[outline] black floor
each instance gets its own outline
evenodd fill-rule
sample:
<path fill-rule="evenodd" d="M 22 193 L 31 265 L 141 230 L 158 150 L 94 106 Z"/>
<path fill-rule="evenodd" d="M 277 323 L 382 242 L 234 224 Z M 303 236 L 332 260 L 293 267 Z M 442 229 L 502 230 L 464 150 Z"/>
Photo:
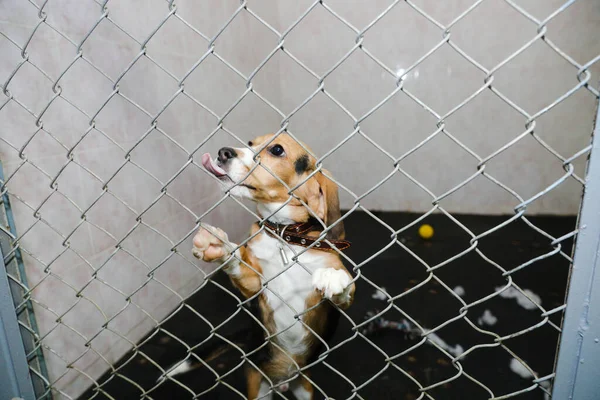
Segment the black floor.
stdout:
<path fill-rule="evenodd" d="M 123 358 L 117 374 L 104 376 L 101 393 L 91 389 L 80 398 L 109 399 L 102 391 L 116 399 L 136 399 L 146 392 L 152 399 L 190 399 L 211 387 L 216 386 L 201 397 L 208 399 L 240 399 L 228 385 L 245 394 L 242 366 L 226 376 L 221 383 L 216 382 L 214 374 L 205 369 L 180 376 L 181 385 L 170 381 L 156 387 L 160 372 L 153 362 L 166 368 L 185 355 L 185 347 L 176 339 L 162 331 L 156 331 L 145 340 L 138 354 L 131 353 Z M 398 369 L 385 362 L 384 352 L 391 357 L 418 343 L 399 331 L 383 330 L 369 336 L 370 343 L 360 336 L 346 343 L 326 357 L 326 365 L 320 364 L 311 369 L 313 379 L 328 396 L 337 399 L 352 398 L 353 383 L 357 387 L 371 381 L 357 391 L 364 399 L 417 399 L 420 394 L 416 385 Z M 550 240 L 519 220 L 480 240 L 477 247 L 490 260 L 508 270 L 552 250 Z M 394 296 L 403 293 L 427 279 L 426 267 L 406 250 L 395 244 L 359 268 L 362 276 Z M 463 300 L 468 304 L 494 292 L 495 288 L 507 283 L 499 270 L 472 251 L 434 271 L 435 275 L 450 288 L 462 286 L 465 292 Z M 435 228 L 433 239 L 426 241 L 417 236 L 418 224 L 398 236 L 408 249 L 431 267 L 469 248 L 470 236 L 445 215 L 431 215 L 424 221 Z M 511 355 L 499 346 L 477 349 L 461 360 L 464 371 L 487 386 L 498 396 L 530 387 L 531 380 L 523 379 L 509 368 Z M 436 280 L 393 302 L 429 330 L 460 314 L 461 303 Z M 549 310 L 563 304 L 569 264 L 564 257 L 554 255 L 536 262 L 512 275 L 516 283 L 540 296 L 542 306 Z M 487 309 L 498 319 L 496 324 L 487 328 L 501 336 L 520 331 L 542 321 L 539 310 L 525 310 L 515 300 L 497 297 L 469 309 L 467 316 L 475 323 Z M 504 342 L 513 351 L 525 360 L 541 376 L 552 373 L 558 333 L 546 323 L 540 328 Z M 458 374 L 448 357 L 431 345 L 424 344 L 393 362 L 425 386 L 445 380 Z M 354 213 L 346 221 L 347 238 L 354 244 L 346 253 L 357 265 L 390 244 L 391 233 L 366 213 Z M 214 283 L 209 283 L 188 301 L 188 305 L 213 324 L 217 326 L 237 310 L 235 301 Z M 164 330 L 192 347 L 203 341 L 210 335 L 208 325 L 191 310 L 184 308 L 163 325 Z M 465 350 L 477 344 L 494 344 L 493 338 L 476 331 L 460 318 L 440 330 L 437 334 L 450 346 L 461 345 Z M 434 399 L 488 399 L 488 392 L 464 376 L 428 391 Z M 372 297 L 376 289 L 365 280 L 359 279 L 353 306 L 347 312 L 355 323 L 361 323 L 369 311 L 386 309 L 388 303 Z M 576 217 L 531 217 L 529 221 L 556 238 L 574 230 Z M 457 219 L 475 234 L 482 233 L 508 219 L 504 217 L 458 216 Z M 416 219 L 418 215 L 403 213 L 375 213 L 393 229 L 399 229 Z M 221 334 L 244 331 L 253 322 L 242 311 L 218 329 Z M 342 316 L 332 346 L 353 336 L 351 324 Z M 232 365 L 240 365 L 237 356 L 232 353 L 232 358 L 214 361 L 210 366 L 220 375 L 226 374 Z M 538 389 L 519 395 L 515 399 L 544 399 L 543 392 Z M 382 317 L 399 322 L 403 318 L 400 312 L 391 308 Z M 214 279 L 219 284 L 232 289 L 223 273 Z M 571 255 L 572 240 L 562 242 L 564 253 Z M 560 325 L 560 313 L 549 320 Z"/>

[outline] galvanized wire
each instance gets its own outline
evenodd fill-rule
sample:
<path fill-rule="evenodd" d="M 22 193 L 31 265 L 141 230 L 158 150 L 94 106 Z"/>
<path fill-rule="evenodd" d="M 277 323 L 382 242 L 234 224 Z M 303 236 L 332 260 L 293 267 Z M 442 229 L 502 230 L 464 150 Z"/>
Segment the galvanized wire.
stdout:
<path fill-rule="evenodd" d="M 466 378 L 485 390 L 491 399 L 511 398 L 528 391 L 541 390 L 548 394 L 553 374 L 539 377 L 509 345 L 508 340 L 544 327 L 561 330 L 548 316 L 564 311 L 564 305 L 550 309 L 543 308 L 513 278 L 514 273 L 556 254 L 571 262 L 570 249 L 562 248 L 562 242 L 576 236 L 576 230 L 557 238 L 532 223 L 525 214 L 529 205 L 567 180 L 575 180 L 585 187 L 585 178 L 574 173 L 573 162 L 587 156 L 590 145 L 572 154 L 561 154 L 535 132 L 538 119 L 578 92 L 587 91 L 598 98 L 589 69 L 600 60 L 600 55 L 580 64 L 547 37 L 550 23 L 576 1 L 570 0 L 543 20 L 539 20 L 511 0 L 504 1 L 534 25 L 537 32 L 523 46 L 490 69 L 484 67 L 452 39 L 453 27 L 479 7 L 485 0 L 478 0 L 448 24 L 442 24 L 410 0 L 394 1 L 364 28 L 355 27 L 326 1 L 316 0 L 286 30 L 280 31 L 255 12 L 247 1 L 243 1 L 211 38 L 179 14 L 175 1 L 164 1 L 163 16 L 143 40 L 138 39 L 124 26 L 111 17 L 109 1 L 97 2 L 97 15 L 80 41 L 75 41 L 48 19 L 48 0 L 41 2 L 30 1 L 31 7 L 37 10 L 37 22 L 26 40 L 21 43 L 0 31 L 1 35 L 20 51 L 20 59 L 2 85 L 3 99 L 0 103 L 0 111 L 12 103 L 32 116 L 34 132 L 22 145 L 15 145 L 0 133 L 0 143 L 21 160 L 14 172 L 2 180 L 1 192 L 29 209 L 35 221 L 29 226 L 19 226 L 19 233 L 1 226 L 2 231 L 11 238 L 11 251 L 4 256 L 7 261 L 21 251 L 44 266 L 45 278 L 31 286 L 15 273 L 9 276 L 21 291 L 16 311 L 31 302 L 56 316 L 56 325 L 45 332 L 38 332 L 23 319 L 22 327 L 34 336 L 36 345 L 30 351 L 32 356 L 42 349 L 62 359 L 67 366 L 62 374 L 50 379 L 37 362 L 29 364 L 32 374 L 43 379 L 45 389 L 40 398 L 52 393 L 72 398 L 57 382 L 73 371 L 87 377 L 96 392 L 112 398 L 102 387 L 109 381 L 100 381 L 75 365 L 90 351 L 110 365 L 105 356 L 93 347 L 93 340 L 107 331 L 130 343 L 133 354 L 142 356 L 162 372 L 163 376 L 152 389 L 146 389 L 120 372 L 125 364 L 108 368 L 113 377 L 120 377 L 139 389 L 143 398 L 152 398 L 154 390 L 169 379 L 197 398 L 222 384 L 244 399 L 244 394 L 223 379 L 241 367 L 248 354 L 231 342 L 243 356 L 235 369 L 220 374 L 192 352 L 214 337 L 227 341 L 218 330 L 241 313 L 251 315 L 244 306 L 253 298 L 241 301 L 232 291 L 211 279 L 223 266 L 205 276 L 202 286 L 184 298 L 154 274 L 171 259 L 197 267 L 180 253 L 189 250 L 177 248 L 200 227 L 208 214 L 228 199 L 235 201 L 260 221 L 259 216 L 228 193 L 199 216 L 168 190 L 190 164 L 202 170 L 193 157 L 214 135 L 228 135 L 232 141 L 245 145 L 244 141 L 226 125 L 227 118 L 246 97 L 253 95 L 282 118 L 276 136 L 284 133 L 296 137 L 289 127 L 289 120 L 321 93 L 353 121 L 352 130 L 334 147 L 314 156 L 318 167 L 307 179 L 322 170 L 325 161 L 353 137 L 361 136 L 389 160 L 389 173 L 364 193 L 355 193 L 329 175 L 355 202 L 342 220 L 356 211 L 363 211 L 389 232 L 389 241 L 375 254 L 358 264 L 344 254 L 339 254 L 352 268 L 354 281 L 361 280 L 385 294 L 387 304 L 383 311 L 364 321 L 354 321 L 344 310 L 339 310 L 352 327 L 351 336 L 334 346 L 324 343 L 326 351 L 313 363 L 303 367 L 288 382 L 301 375 L 309 379 L 304 371 L 320 363 L 352 386 L 351 397 L 361 398 L 360 389 L 380 378 L 387 369 L 395 369 L 412 382 L 421 393 L 419 398 L 434 398 L 431 390 L 460 378 Z M 570 65 L 577 84 L 536 113 L 528 113 L 494 85 L 496 73 L 538 41 L 544 43 Z M 131 306 L 139 308 L 153 323 L 155 332 L 162 332 L 187 348 L 188 356 L 203 362 L 215 377 L 215 384 L 204 393 L 197 393 L 176 379 L 165 377 L 165 369 L 143 351 L 142 343 L 133 343 L 109 324 Z M 442 48 L 450 48 L 485 75 L 480 87 L 445 113 L 438 112 L 404 86 L 405 77 Z M 439 30 L 440 40 L 400 74 L 369 51 L 363 40 L 374 26 L 400 3 L 404 3 Z M 522 133 L 490 154 L 479 154 L 456 137 L 448 128 L 445 121 L 484 92 L 493 94 L 526 119 Z M 563 164 L 564 174 L 538 193 L 525 198 L 485 169 L 488 162 L 529 136 Z M 355 34 L 355 40 L 349 50 L 322 74 L 315 72 L 285 45 L 286 37 L 316 9 L 323 9 Z M 361 124 L 395 96 L 405 96 L 435 118 L 436 124 L 425 139 L 399 157 L 393 155 L 373 139 Z M 406 171 L 401 162 L 435 138 L 445 136 L 477 162 L 476 168 L 471 175 L 444 193 L 436 193 Z M 443 200 L 478 178 L 483 178 L 510 194 L 517 203 L 512 217 L 483 233 L 475 234 L 445 209 Z M 355 53 L 361 52 L 395 80 L 388 94 L 363 115 L 355 115 L 327 87 L 328 78 Z M 444 214 L 470 237 L 469 248 L 436 265 L 429 265 L 400 240 L 400 234 L 435 212 Z M 431 199 L 431 210 L 401 229 L 393 229 L 361 204 L 363 199 L 399 173 Z M 218 39 L 241 13 L 247 14 L 278 37 L 278 42 L 250 74 L 244 74 L 219 53 Z M 315 79 L 315 88 L 291 112 L 285 113 L 255 87 L 253 79 L 280 52 L 286 56 Z M 518 219 L 549 240 L 552 250 L 508 270 L 489 258 L 478 245 L 481 240 Z M 501 348 L 531 372 L 531 386 L 509 394 L 496 392 L 471 375 L 460 361 L 480 348 Z M 470 309 L 500 295 L 507 290 L 515 290 L 535 304 L 541 320 L 532 326 L 503 336 L 477 325 L 467 313 Z M 436 275 L 437 270 L 473 251 L 507 279 L 503 288 L 469 304 Z M 185 74 L 178 77 L 147 52 L 147 46 L 169 20 L 177 20 L 206 44 L 206 51 Z M 387 294 L 363 272 L 362 267 L 392 246 L 399 246 L 421 265 L 428 278 L 400 294 Z M 210 57 L 245 82 L 244 90 L 223 113 L 216 112 L 186 89 L 187 78 Z M 161 126 L 160 117 L 177 98 L 186 98 L 215 118 L 214 130 L 190 152 Z M 109 24 L 139 45 L 136 55 L 114 79 L 88 57 L 83 46 L 102 24 Z M 426 328 L 398 305 L 399 301 L 430 282 L 436 282 L 462 305 L 458 314 L 435 327 Z M 142 59 L 161 70 L 178 87 L 157 112 L 151 112 L 131 98 L 119 85 Z M 399 354 L 388 354 L 362 332 L 362 328 L 391 309 L 397 311 L 419 331 L 422 340 Z M 147 129 L 129 149 L 122 146 L 96 124 L 96 117 L 118 97 L 151 119 Z M 95 70 L 111 83 L 113 89 L 93 112 L 88 112 L 62 92 L 61 81 L 75 66 L 83 63 Z M 355 383 L 327 362 L 327 356 L 349 342 L 360 338 L 385 357 L 380 371 Z M 132 153 L 155 130 L 187 155 L 177 172 L 167 179 L 160 179 L 136 160 Z M 436 346 L 456 369 L 456 375 L 426 386 L 396 363 L 398 359 L 425 344 Z M 55 79 L 29 58 L 28 49 L 41 27 L 52 30 L 72 45 L 71 59 Z M 194 216 L 197 224 L 176 242 L 144 220 L 145 216 L 162 198 L 168 198 Z M 113 173 L 107 178 L 102 178 L 74 157 L 74 153 L 90 133 L 101 136 L 122 151 L 122 162 L 111 166 Z M 111 182 L 127 167 L 134 167 L 159 185 L 160 189 L 144 210 L 135 209 L 111 189 Z M 68 145 L 44 126 L 44 116 L 53 103 L 61 100 L 87 119 L 89 127 L 75 144 Z M 207 285 L 217 286 L 237 302 L 237 309 L 225 320 L 216 326 L 186 303 L 187 299 Z M 125 252 L 146 268 L 147 273 L 139 287 L 127 294 L 101 278 L 99 273 L 114 257 Z M 117 237 L 86 217 L 104 196 L 116 200 L 137 217 L 123 237 Z M 490 343 L 472 346 L 460 355 L 452 355 L 431 337 L 434 333 L 459 319 L 490 339 Z M 170 243 L 170 252 L 161 262 L 150 265 L 127 249 L 122 243 L 139 227 L 148 228 Z M 111 254 L 97 268 L 71 245 L 72 237 L 82 234 L 83 224 L 90 224 L 117 242 Z M 77 165 L 101 186 L 101 193 L 83 210 L 57 182 L 71 163 Z M 37 109 L 11 92 L 11 86 L 21 78 L 19 72 L 26 66 L 32 67 L 42 75 L 52 93 L 47 103 Z M 162 325 L 184 307 L 210 327 L 211 335 L 192 348 Z M 38 204 L 31 204 L 12 191 L 12 179 L 26 165 L 43 174 L 50 188 L 49 194 Z M 133 296 L 151 283 L 159 285 L 178 298 L 179 305 L 160 320 L 132 300 Z M 37 135 L 47 135 L 65 150 L 64 164 L 55 172 L 49 172 L 27 156 L 28 147 Z M 22 245 L 22 238 L 37 225 L 43 225 L 62 238 L 57 257 L 47 262 Z M 79 222 L 66 234 L 44 217 L 43 206 L 54 196 L 63 197 L 80 212 Z M 83 335 L 63 320 L 82 300 L 92 303 L 106 318 L 93 335 Z M 94 272 L 85 285 L 75 287 L 52 269 L 53 265 L 66 251 L 74 254 Z M 68 309 L 57 312 L 35 295 L 35 289 L 51 277 L 74 292 L 74 302 Z M 84 291 L 92 283 L 99 283 L 118 293 L 123 299 L 122 309 L 110 317 Z M 87 344 L 76 358 L 67 357 L 47 344 L 49 335 L 66 328 Z M 267 283 L 280 275 L 264 280 L 263 289 L 252 298 L 268 291 L 290 307 Z M 288 188 L 290 196 L 286 203 L 297 197 L 294 192 L 301 184 Z M 298 258 L 307 248 L 295 254 L 289 267 L 300 263 Z M 301 319 L 304 312 L 295 312 L 296 320 L 310 330 Z M 328 398 L 327 393 L 312 380 L 317 392 Z M 246 243 L 251 237 L 238 244 L 232 244 L 233 251 Z M 263 225 L 254 236 L 268 229 Z M 285 393 L 275 392 L 280 398 L 286 398 Z"/>

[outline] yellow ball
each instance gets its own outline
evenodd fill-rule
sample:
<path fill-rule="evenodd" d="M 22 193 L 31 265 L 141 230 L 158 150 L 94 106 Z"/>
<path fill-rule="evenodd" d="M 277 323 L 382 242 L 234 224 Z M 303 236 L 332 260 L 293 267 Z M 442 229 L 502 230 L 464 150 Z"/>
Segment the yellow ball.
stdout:
<path fill-rule="evenodd" d="M 427 224 L 422 224 L 424 225 L 421 225 L 418 231 L 420 237 L 424 239 L 429 239 L 433 236 L 434 232 L 434 230 L 432 226 Z"/>

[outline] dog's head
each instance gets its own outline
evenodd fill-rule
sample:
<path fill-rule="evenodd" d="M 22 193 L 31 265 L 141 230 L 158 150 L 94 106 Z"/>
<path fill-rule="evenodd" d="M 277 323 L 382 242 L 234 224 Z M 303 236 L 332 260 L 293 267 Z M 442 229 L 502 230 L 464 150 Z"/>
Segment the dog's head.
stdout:
<path fill-rule="evenodd" d="M 219 150 L 218 156 L 214 161 L 208 153 L 202 156 L 202 163 L 206 170 L 216 176 L 233 195 L 258 202 L 258 209 L 263 217 L 267 217 L 274 222 L 285 224 L 308 221 L 311 215 L 301 202 L 293 198 L 282 208 L 283 204 L 290 199 L 288 188 L 299 187 L 293 191 L 312 211 L 312 215 L 318 216 L 328 227 L 341 217 L 337 185 L 320 172 L 308 177 L 315 169 L 315 159 L 294 139 L 286 134 L 282 134 L 273 139 L 274 135 L 270 134 L 257 137 L 248 143 L 248 148 L 236 148 L 224 147 Z M 341 221 L 329 231 L 328 237 L 339 239 L 344 238 L 344 229 Z"/>

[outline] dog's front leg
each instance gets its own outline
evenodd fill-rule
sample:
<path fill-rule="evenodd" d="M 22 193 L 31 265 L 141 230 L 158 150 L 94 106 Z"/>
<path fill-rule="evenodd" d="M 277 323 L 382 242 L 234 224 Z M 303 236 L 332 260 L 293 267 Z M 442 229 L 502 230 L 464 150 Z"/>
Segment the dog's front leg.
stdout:
<path fill-rule="evenodd" d="M 352 281 L 352 277 L 342 265 L 340 268 L 328 267 L 315 270 L 312 277 L 312 286 L 325 297 L 343 309 L 345 309 L 352 304 L 355 290 L 355 285 Z"/>
<path fill-rule="evenodd" d="M 228 274 L 234 284 L 242 293 L 246 297 L 250 297 L 260 290 L 261 286 L 260 281 L 259 271 L 250 264 L 244 247 L 234 250 L 237 246 L 236 244 L 229 242 L 227 234 L 223 230 L 207 225 L 203 225 L 196 234 L 193 240 L 194 247 L 192 251 L 194 256 L 206 262 L 224 264 L 223 271 Z"/>
<path fill-rule="evenodd" d="M 229 242 L 227 234 L 219 228 L 204 224 L 195 235 L 193 239 L 193 243 L 194 247 L 192 251 L 195 257 L 204 261 L 222 264 L 232 255 L 232 250 L 237 246 L 233 243 Z M 223 269 L 227 274 L 235 273 L 237 268 L 239 268 L 240 258 L 238 253 L 227 262 Z"/>

